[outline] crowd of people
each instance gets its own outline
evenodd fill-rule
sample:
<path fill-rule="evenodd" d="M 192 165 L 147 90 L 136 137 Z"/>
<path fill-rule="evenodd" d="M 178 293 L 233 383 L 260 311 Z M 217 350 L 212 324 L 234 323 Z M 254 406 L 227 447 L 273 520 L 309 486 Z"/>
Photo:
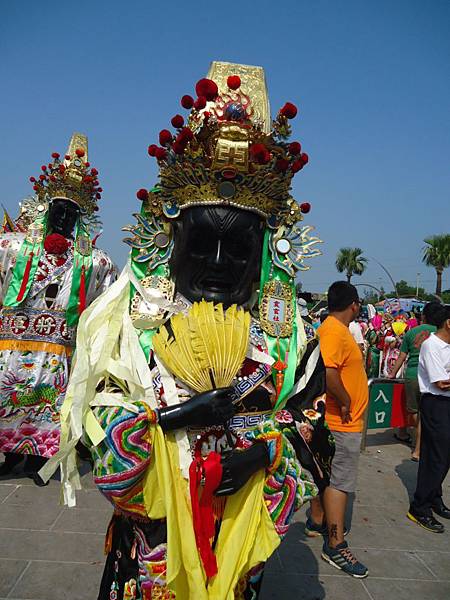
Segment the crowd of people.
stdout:
<path fill-rule="evenodd" d="M 401 378 L 404 383 L 405 407 L 415 434 L 411 460 L 419 463 L 416 490 L 407 517 L 429 531 L 440 533 L 444 531 L 444 526 L 433 514 L 449 520 L 450 512 L 442 498 L 442 484 L 450 468 L 450 423 L 448 419 L 450 388 L 450 348 L 449 343 L 450 307 L 437 302 L 428 302 L 421 312 L 409 315 L 400 310 L 396 316 L 390 313 L 370 315 L 366 319 L 351 311 L 359 304 L 356 288 L 344 282 L 337 282 L 330 287 L 328 294 L 328 310 L 315 318 L 321 323 L 317 329 L 327 373 L 327 419 L 336 441 L 336 453 L 332 466 L 330 488 L 333 489 L 335 468 L 341 473 L 339 457 L 340 434 L 335 431 L 334 413 L 336 400 L 340 403 L 341 420 L 336 431 L 344 430 L 347 434 L 353 429 L 348 420 L 347 409 L 364 396 L 364 406 L 367 406 L 367 379 L 363 390 L 350 392 L 359 381 L 355 372 L 345 381 L 346 372 L 350 373 L 351 353 L 346 360 L 336 360 L 347 348 L 350 333 L 353 340 L 353 359 L 358 345 L 368 374 L 394 380 Z M 313 536 L 322 531 L 326 516 L 327 491 L 322 502 L 315 498 L 311 503 L 311 513 L 306 526 L 306 534 Z M 411 444 L 412 440 L 407 427 L 402 427 L 393 435 L 399 442 Z M 336 313 L 335 289 L 340 287 L 347 313 Z M 350 565 L 344 567 L 348 572 L 365 573 L 364 568 L 354 557 Z M 351 453 L 347 447 L 345 474 L 356 473 L 355 465 L 351 463 Z M 343 513 L 341 509 L 337 531 L 339 543 L 343 543 Z M 343 328 L 335 326 L 341 321 L 349 327 L 344 338 L 339 336 Z M 354 481 L 348 490 L 342 482 L 338 488 L 344 492 L 354 491 Z M 366 360 L 374 352 L 380 360 Z M 361 357 L 359 357 L 358 373 L 363 373 Z M 327 511 L 334 516 L 336 511 L 330 506 Z M 329 344 L 335 355 L 328 355 Z M 360 453 L 355 444 L 354 456 Z M 340 375 L 340 382 L 336 375 L 336 367 Z M 329 529 L 329 540 L 333 539 Z"/>
<path fill-rule="evenodd" d="M 345 516 L 349 495 L 355 492 L 371 372 L 395 378 L 406 372 L 408 405 L 421 440 L 412 457 L 420 459 L 417 488 L 407 516 L 432 532 L 444 531 L 434 515 L 450 518 L 442 497 L 442 484 L 450 465 L 450 314 L 446 306 L 435 303 L 425 307 L 421 326 L 416 317 L 389 314 L 360 318 L 361 304 L 355 286 L 340 280 L 328 289 L 327 312 L 309 321 L 305 305 L 296 306 L 295 280 L 305 258 L 315 256 L 317 239 L 308 236 L 311 227 L 300 225 L 311 205 L 297 204 L 291 196 L 291 178 L 309 162 L 298 141 L 288 142 L 297 108 L 287 101 L 272 122 L 262 68 L 213 62 L 209 75 L 196 83 L 196 100 L 184 94 L 181 107 L 191 111 L 187 123 L 180 114 L 171 119 L 175 134 L 164 128 L 147 152 L 158 161 L 159 184 L 136 193 L 143 205 L 126 241 L 132 251 L 120 277 L 107 254 L 95 247 L 98 201 L 101 197 L 97 171 L 88 162 L 86 137 L 74 134 L 65 156 L 55 152 L 32 183 L 34 196 L 23 204 L 18 220 L 6 219 L 0 241 L 1 318 L 0 323 L 0 450 L 4 455 L 0 477 L 9 477 L 22 467 L 38 486 L 44 486 L 59 466 L 65 503 L 73 507 L 80 484 L 79 457 L 89 457 L 96 486 L 114 507 L 105 542 L 107 558 L 97 600 L 257 600 L 266 562 L 286 535 L 293 516 L 303 504 L 311 503 L 305 529 L 308 536 L 323 536 L 322 559 L 356 578 L 366 578 L 369 569 L 355 557 L 346 540 Z"/>

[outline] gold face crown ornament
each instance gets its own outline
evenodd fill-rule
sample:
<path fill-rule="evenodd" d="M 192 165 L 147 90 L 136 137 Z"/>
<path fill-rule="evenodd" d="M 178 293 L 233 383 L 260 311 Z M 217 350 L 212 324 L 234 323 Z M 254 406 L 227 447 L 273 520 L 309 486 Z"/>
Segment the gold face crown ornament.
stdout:
<path fill-rule="evenodd" d="M 236 207 L 254 212 L 266 219 L 269 227 L 275 229 L 283 225 L 290 226 L 302 219 L 302 212 L 309 212 L 309 203 L 298 205 L 290 194 L 292 177 L 308 163 L 308 155 L 302 152 L 300 142 L 287 142 L 291 134 L 290 120 L 298 114 L 296 106 L 288 102 L 279 111 L 276 118 L 271 123 L 268 96 L 263 69 L 259 67 L 213 62 L 207 78 L 199 80 L 195 86 L 197 98 L 186 95 L 181 98 L 181 107 L 192 110 L 186 123 L 182 115 L 175 115 L 170 122 L 176 131 L 162 130 L 159 135 L 159 146 L 152 144 L 148 149 L 149 154 L 157 159 L 160 171 L 159 194 L 154 194 L 143 189 L 138 191 L 138 198 L 147 202 L 148 210 L 157 217 L 163 215 L 169 219 L 177 218 L 182 209 L 194 206 L 211 205 Z"/>
<path fill-rule="evenodd" d="M 68 150 L 62 160 L 58 152 L 52 153 L 52 161 L 47 165 L 42 165 L 41 169 L 42 173 L 36 178 L 29 177 L 40 203 L 47 202 L 54 198 L 62 198 L 74 202 L 80 207 L 82 214 L 89 216 L 98 210 L 97 202 L 101 199 L 102 189 L 99 185 L 97 169 L 91 167 L 88 161 L 88 141 L 86 136 L 80 133 L 74 133 L 71 138 Z"/>

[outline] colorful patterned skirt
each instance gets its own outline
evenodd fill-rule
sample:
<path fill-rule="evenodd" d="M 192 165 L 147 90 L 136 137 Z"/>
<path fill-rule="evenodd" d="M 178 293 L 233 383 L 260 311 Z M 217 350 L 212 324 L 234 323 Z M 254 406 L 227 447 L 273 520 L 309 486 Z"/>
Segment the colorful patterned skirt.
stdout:
<path fill-rule="evenodd" d="M 107 559 L 97 600 L 175 600 L 175 594 L 168 589 L 166 583 L 166 548 L 167 533 L 165 520 L 142 522 L 115 513 L 109 525 L 106 540 Z M 257 600 L 261 587 L 264 565 L 262 564 L 250 572 L 238 584 L 235 591 L 235 600 Z"/>

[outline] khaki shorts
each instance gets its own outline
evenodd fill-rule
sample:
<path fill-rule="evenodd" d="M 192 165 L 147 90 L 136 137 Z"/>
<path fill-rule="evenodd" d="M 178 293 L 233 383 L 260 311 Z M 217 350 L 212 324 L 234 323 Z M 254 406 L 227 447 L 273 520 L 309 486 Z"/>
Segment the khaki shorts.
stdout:
<path fill-rule="evenodd" d="M 405 388 L 406 408 L 408 413 L 415 414 L 419 413 L 420 391 L 418 381 L 417 379 L 406 379 L 405 384 Z"/>
<path fill-rule="evenodd" d="M 335 453 L 331 467 L 331 472 L 330 487 L 343 492 L 351 493 L 355 492 L 357 479 L 362 433 L 358 432 L 348 432 L 332 431 L 335 441 Z"/>

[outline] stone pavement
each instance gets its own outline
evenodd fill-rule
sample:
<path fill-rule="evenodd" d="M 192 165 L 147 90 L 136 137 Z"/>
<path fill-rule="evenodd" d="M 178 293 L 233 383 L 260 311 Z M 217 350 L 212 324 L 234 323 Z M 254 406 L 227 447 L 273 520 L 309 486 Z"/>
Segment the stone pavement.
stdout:
<path fill-rule="evenodd" d="M 309 540 L 304 537 L 305 509 L 300 511 L 284 542 L 270 561 L 266 572 L 261 600 L 349 600 L 450 600 L 450 525 L 443 535 L 429 533 L 405 519 L 409 493 L 414 488 L 417 465 L 409 460 L 409 449 L 402 445 L 393 443 L 392 431 L 369 434 L 367 449 L 360 461 L 359 488 L 349 513 L 348 524 L 352 527 L 347 539 L 360 560 L 368 566 L 370 574 L 366 580 L 353 580 L 320 559 L 321 543 L 319 539 Z M 58 506 L 59 483 L 53 480 L 47 488 L 36 488 L 30 479 L 20 478 L 0 482 L 0 600 L 95 600 L 103 566 L 103 538 L 111 512 L 108 504 L 93 487 L 87 474 L 84 478 L 85 490 L 79 493 L 77 509 L 68 509 Z M 450 480 L 445 485 L 444 495 L 450 503 Z"/>

